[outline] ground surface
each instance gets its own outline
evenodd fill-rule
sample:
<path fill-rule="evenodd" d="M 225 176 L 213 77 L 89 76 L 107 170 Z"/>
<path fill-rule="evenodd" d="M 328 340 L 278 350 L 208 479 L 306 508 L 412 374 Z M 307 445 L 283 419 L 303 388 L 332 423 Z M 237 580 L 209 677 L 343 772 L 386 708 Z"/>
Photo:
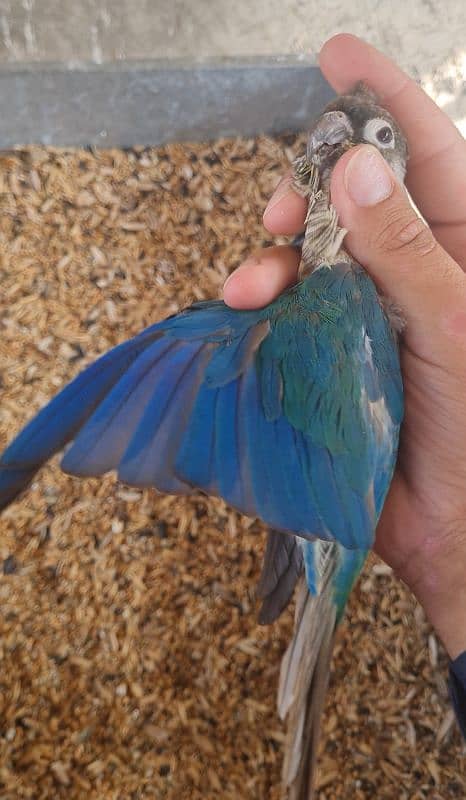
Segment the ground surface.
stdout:
<path fill-rule="evenodd" d="M 113 479 L 81 481 L 63 476 L 54 464 L 44 469 L 23 501 L 14 505 L 1 519 L 0 558 L 0 796 L 1 800 L 60 798 L 98 800 L 135 798 L 272 800 L 278 798 L 283 728 L 275 715 L 275 695 L 280 658 L 292 630 L 291 608 L 271 629 L 256 626 L 254 591 L 264 542 L 261 526 L 206 498 L 167 498 L 118 486 Z M 62 152 L 34 149 L 3 155 L 0 160 L 0 447 L 59 386 L 98 354 L 152 322 L 197 299 L 218 296 L 224 277 L 252 247 L 265 241 L 260 219 L 267 196 L 292 153 L 293 141 L 262 139 L 133 152 Z M 371 561 L 353 596 L 338 642 L 325 717 L 318 800 L 447 800 L 466 797 L 464 752 L 447 699 L 445 658 L 411 597 L 381 564 Z"/>

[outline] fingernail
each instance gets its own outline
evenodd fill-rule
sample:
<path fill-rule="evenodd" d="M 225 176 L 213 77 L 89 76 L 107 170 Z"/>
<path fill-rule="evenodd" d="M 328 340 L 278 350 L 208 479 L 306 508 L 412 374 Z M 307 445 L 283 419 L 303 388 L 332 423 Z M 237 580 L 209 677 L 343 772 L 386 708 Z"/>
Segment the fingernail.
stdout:
<path fill-rule="evenodd" d="M 388 198 L 392 193 L 394 185 L 394 179 L 385 160 L 376 148 L 369 146 L 363 146 L 355 152 L 352 158 L 346 166 L 344 180 L 348 193 L 357 205 L 363 207 L 373 206 Z"/>
<path fill-rule="evenodd" d="M 294 190 L 292 186 L 292 178 L 288 175 L 281 179 L 274 192 L 265 209 L 263 217 L 265 217 L 277 204 L 283 200 L 283 198 L 293 192 Z"/>

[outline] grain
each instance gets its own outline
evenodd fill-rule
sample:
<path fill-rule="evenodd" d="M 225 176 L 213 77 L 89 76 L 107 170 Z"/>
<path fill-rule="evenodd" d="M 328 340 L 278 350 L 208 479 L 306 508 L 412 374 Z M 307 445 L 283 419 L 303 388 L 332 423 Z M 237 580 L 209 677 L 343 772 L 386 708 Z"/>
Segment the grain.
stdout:
<path fill-rule="evenodd" d="M 36 477 L 26 497 L 6 511 L 1 520 L 0 561 L 4 568 L 0 583 L 0 795 L 2 800 L 63 798 L 91 800 L 237 798 L 278 799 L 283 728 L 274 711 L 280 659 L 292 629 L 292 608 L 270 629 L 257 626 L 254 594 L 264 543 L 262 526 L 231 511 L 224 503 L 203 497 L 173 498 L 118 485 L 112 476 L 86 481 L 63 476 L 54 461 Z M 295 150 L 292 142 L 261 138 L 127 151 L 55 150 L 35 147 L 8 153 L 0 158 L 0 290 L 1 446 L 61 385 L 108 348 L 197 299 L 218 297 L 226 275 L 254 248 L 270 241 L 260 219 L 271 191 Z M 318 800 L 463 798 L 466 794 L 464 750 L 451 712 L 445 686 L 446 658 L 419 608 L 389 570 L 371 559 L 352 599 L 338 638 L 324 723 L 318 780 Z"/>

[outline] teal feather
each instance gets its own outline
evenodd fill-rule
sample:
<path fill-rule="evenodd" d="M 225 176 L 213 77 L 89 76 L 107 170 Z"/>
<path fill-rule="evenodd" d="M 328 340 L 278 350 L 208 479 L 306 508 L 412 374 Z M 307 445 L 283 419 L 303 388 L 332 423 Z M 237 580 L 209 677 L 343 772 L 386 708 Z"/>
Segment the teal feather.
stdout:
<path fill-rule="evenodd" d="M 337 544 L 320 542 L 312 543 L 303 541 L 302 546 L 307 585 L 311 593 L 315 596 L 322 594 L 330 588 L 332 601 L 336 609 L 336 625 L 340 622 L 344 612 L 347 600 L 352 588 L 360 573 L 368 554 L 368 550 L 348 550 Z"/>

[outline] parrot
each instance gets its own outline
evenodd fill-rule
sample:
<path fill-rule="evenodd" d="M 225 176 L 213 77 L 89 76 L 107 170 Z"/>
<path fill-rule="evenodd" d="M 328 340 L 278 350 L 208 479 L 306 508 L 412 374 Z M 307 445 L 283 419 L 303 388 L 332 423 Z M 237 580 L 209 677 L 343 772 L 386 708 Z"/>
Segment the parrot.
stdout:
<path fill-rule="evenodd" d="M 39 468 L 56 453 L 64 450 L 60 468 L 74 476 L 99 476 L 113 470 L 124 483 L 172 494 L 200 492 L 220 497 L 241 513 L 261 520 L 270 528 L 258 591 L 262 600 L 259 622 L 273 623 L 296 593 L 294 634 L 281 666 L 277 710 L 289 722 L 283 769 L 283 793 L 288 800 L 311 798 L 317 744 L 335 634 L 349 595 L 370 550 L 395 467 L 403 412 L 403 387 L 399 355 L 399 338 L 403 325 L 402 313 L 380 293 L 367 272 L 343 247 L 345 234 L 330 198 L 330 176 L 341 154 L 360 144 L 370 144 L 380 151 L 402 184 L 409 155 L 406 140 L 397 123 L 366 84 L 360 83 L 331 102 L 310 126 L 305 153 L 294 161 L 294 185 L 309 201 L 304 234 L 295 244 L 302 252 L 297 282 L 263 309 L 235 310 L 219 300 L 201 301 L 153 325 L 104 354 L 70 381 L 16 436 L 0 457 L 0 511 L 27 488 Z"/>

